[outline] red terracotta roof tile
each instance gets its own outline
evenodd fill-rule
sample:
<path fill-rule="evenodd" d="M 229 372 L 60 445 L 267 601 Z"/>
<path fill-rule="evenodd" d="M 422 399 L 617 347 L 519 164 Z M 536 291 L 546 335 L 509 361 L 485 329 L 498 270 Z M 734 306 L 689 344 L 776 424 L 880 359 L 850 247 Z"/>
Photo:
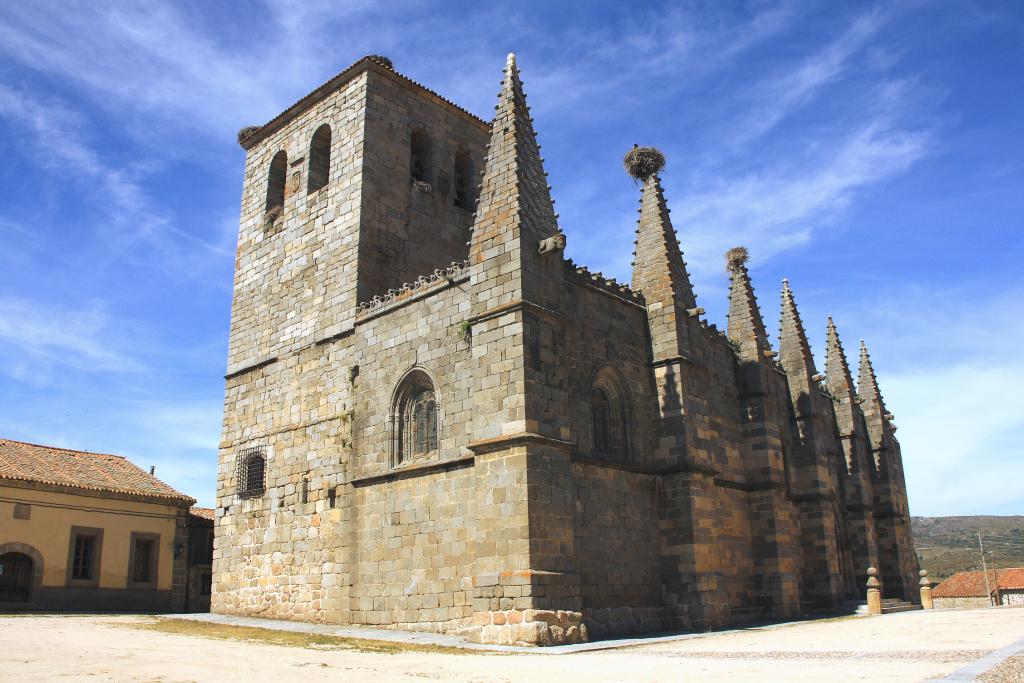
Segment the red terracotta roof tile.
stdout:
<path fill-rule="evenodd" d="M 121 456 L 88 452 L 34 444 L 0 438 L 0 479 L 28 481 L 73 488 L 112 492 L 149 497 L 163 498 L 194 503 L 194 499 L 176 490 Z"/>
<path fill-rule="evenodd" d="M 195 506 L 190 509 L 190 514 L 203 519 L 214 521 L 215 519 L 215 509 L 209 508 L 195 507 Z"/>
<path fill-rule="evenodd" d="M 932 592 L 933 597 L 939 598 L 962 597 L 986 597 L 986 581 L 983 571 L 970 571 L 957 573 L 940 583 Z M 1024 568 L 1008 568 L 988 571 L 988 584 L 989 590 L 995 590 L 997 586 L 997 576 L 999 590 L 1013 590 L 1024 589 Z"/>

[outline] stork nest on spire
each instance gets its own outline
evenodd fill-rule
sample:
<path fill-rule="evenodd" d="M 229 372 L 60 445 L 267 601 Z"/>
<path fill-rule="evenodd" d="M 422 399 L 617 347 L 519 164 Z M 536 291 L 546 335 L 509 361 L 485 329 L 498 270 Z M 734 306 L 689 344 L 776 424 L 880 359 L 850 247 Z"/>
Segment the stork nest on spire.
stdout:
<path fill-rule="evenodd" d="M 742 266 L 748 261 L 749 253 L 745 247 L 741 246 L 737 246 L 728 250 L 725 255 L 727 270 L 732 271 L 736 270 Z"/>
<path fill-rule="evenodd" d="M 667 163 L 664 154 L 655 147 L 641 147 L 635 145 L 624 157 L 623 164 L 628 174 L 635 179 L 642 182 L 661 171 Z"/>
<path fill-rule="evenodd" d="M 365 57 L 391 70 L 395 70 L 392 61 L 388 58 L 381 55 L 372 54 Z"/>
<path fill-rule="evenodd" d="M 260 129 L 260 126 L 251 125 L 253 126 L 246 126 L 240 129 L 237 134 L 237 141 L 239 145 L 243 146 L 248 139 Z"/>

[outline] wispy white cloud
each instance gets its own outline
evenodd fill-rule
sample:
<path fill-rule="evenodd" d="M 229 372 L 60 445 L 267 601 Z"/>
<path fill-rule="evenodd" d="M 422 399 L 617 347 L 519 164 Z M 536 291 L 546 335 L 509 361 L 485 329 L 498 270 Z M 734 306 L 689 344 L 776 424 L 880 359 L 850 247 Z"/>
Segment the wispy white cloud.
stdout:
<path fill-rule="evenodd" d="M 81 309 L 69 309 L 44 305 L 39 302 L 15 297 L 1 297 L 0 302 L 0 342 L 9 345 L 8 351 L 3 354 L 5 370 L 17 378 L 35 381 L 41 381 L 55 363 L 91 373 L 119 373 L 140 371 L 145 367 L 141 359 L 130 351 L 126 342 L 127 324 L 112 317 L 103 301 L 95 301 Z"/>
<path fill-rule="evenodd" d="M 846 207 L 857 190 L 885 180 L 907 169 L 928 151 L 929 136 L 927 132 L 895 129 L 880 119 L 871 121 L 836 142 L 835 148 L 820 149 L 812 158 L 784 161 L 759 172 L 732 178 L 722 178 L 713 185 L 691 194 L 675 194 L 673 221 L 687 229 L 686 250 L 695 262 L 698 276 L 707 277 L 719 270 L 719 256 L 728 248 L 737 244 L 747 244 L 756 259 L 768 259 L 782 251 L 807 241 L 816 229 L 827 224 Z M 716 264 L 709 272 L 708 264 Z"/>
<path fill-rule="evenodd" d="M 94 202 L 94 207 L 108 218 L 95 228 L 106 240 L 106 248 L 121 257 L 126 251 L 143 243 L 156 250 L 169 267 L 195 266 L 198 262 L 228 256 L 232 252 L 222 243 L 211 243 L 178 227 L 165 209 L 153 201 L 139 179 L 134 177 L 130 169 L 117 167 L 106 160 L 88 143 L 87 127 L 82 116 L 55 99 L 44 100 L 22 91 L 0 84 L 0 116 L 28 134 L 20 139 L 28 142 L 36 153 L 31 155 L 38 165 L 51 173 L 80 182 L 86 200 Z"/>

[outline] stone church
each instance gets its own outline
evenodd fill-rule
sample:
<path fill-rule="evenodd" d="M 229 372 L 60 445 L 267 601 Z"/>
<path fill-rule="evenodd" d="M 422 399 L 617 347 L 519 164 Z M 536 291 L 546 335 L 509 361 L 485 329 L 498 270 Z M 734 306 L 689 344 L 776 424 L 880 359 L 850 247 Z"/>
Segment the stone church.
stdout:
<path fill-rule="evenodd" d="M 234 286 L 222 440 L 220 444 L 212 609 L 218 613 L 463 633 L 482 642 L 552 644 L 654 630 L 699 629 L 834 610 L 847 599 L 862 596 L 869 565 L 878 568 L 886 597 L 914 599 L 917 580 L 901 454 L 865 348 L 861 347 L 859 381 L 855 384 L 835 326 L 828 322 L 827 372 L 816 369 L 792 291 L 783 283 L 780 346 L 772 350 L 740 247 L 726 255 L 731 281 L 728 328 L 724 333 L 701 317 L 659 179 L 663 157 L 650 147 L 633 151 L 631 171 L 642 183 L 632 282 L 623 285 L 568 260 L 514 55 L 509 55 L 492 121 L 483 120 L 397 72 L 383 56 L 364 57 L 267 123 L 238 133 L 246 158 Z"/>

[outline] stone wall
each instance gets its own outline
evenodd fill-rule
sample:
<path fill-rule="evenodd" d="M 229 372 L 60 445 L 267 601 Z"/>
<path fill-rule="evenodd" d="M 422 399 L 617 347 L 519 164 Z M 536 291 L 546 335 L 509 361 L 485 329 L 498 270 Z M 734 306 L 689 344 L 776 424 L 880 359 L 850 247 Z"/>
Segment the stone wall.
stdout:
<path fill-rule="evenodd" d="M 638 253 L 637 291 L 567 262 L 515 63 L 510 58 L 493 128 L 371 59 L 254 139 L 246 163 L 220 455 L 212 611 L 340 624 L 365 624 L 464 633 L 485 642 L 551 644 L 640 631 L 712 628 L 761 618 L 797 616 L 808 602 L 829 607 L 849 596 L 852 574 L 876 563 L 878 550 L 868 434 L 853 391 L 825 394 L 808 375 L 797 388 L 770 350 L 745 268 L 735 268 L 729 337 L 700 319 L 657 178 L 645 180 Z M 410 383 L 430 384 L 437 403 L 437 448 L 399 458 L 400 400 Z M 327 186 L 307 194 L 309 140 L 324 122 L 333 129 Z M 454 163 L 463 152 L 474 170 L 486 168 L 475 213 L 455 202 Z M 252 447 L 266 454 L 265 490 L 242 495 L 238 462 Z M 882 523 L 884 547 L 897 573 L 909 571 L 909 531 Z M 270 161 L 283 149 L 289 154 L 283 208 L 267 212 Z M 617 441 L 600 444 L 595 426 L 595 387 L 614 405 Z M 415 179 L 411 163 L 414 134 L 429 133 L 430 150 Z M 902 515 L 906 501 L 893 494 L 892 511 Z"/>

